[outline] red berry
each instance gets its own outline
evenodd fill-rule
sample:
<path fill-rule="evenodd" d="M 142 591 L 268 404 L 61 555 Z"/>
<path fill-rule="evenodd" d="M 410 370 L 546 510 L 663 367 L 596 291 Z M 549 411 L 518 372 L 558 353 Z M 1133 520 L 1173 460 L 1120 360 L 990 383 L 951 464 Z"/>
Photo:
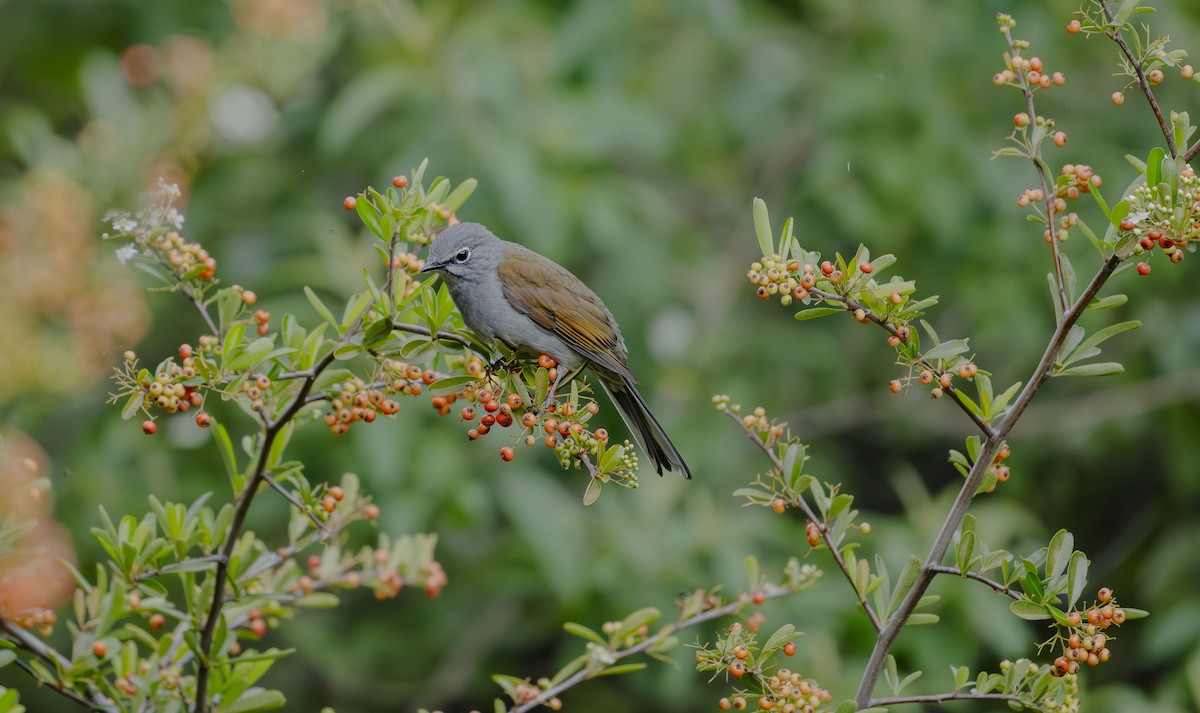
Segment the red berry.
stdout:
<path fill-rule="evenodd" d="M 508 446 L 505 446 L 500 449 L 500 455 L 503 460 L 507 462 L 512 461 L 515 456 L 515 453 L 512 447 Z"/>
<path fill-rule="evenodd" d="M 794 642 L 789 642 L 783 647 L 783 651 L 786 656 L 793 656 L 796 652 L 797 648 Z"/>
<path fill-rule="evenodd" d="M 206 428 L 210 426 L 212 421 L 211 416 L 204 412 L 196 414 L 195 421 L 196 425 L 202 428 Z"/>
<path fill-rule="evenodd" d="M 752 602 L 756 605 L 762 605 L 765 601 L 765 595 L 761 592 L 756 592 L 752 597 Z"/>
<path fill-rule="evenodd" d="M 263 618 L 255 618 L 250 621 L 249 626 L 250 631 L 257 637 L 260 638 L 264 636 L 267 632 L 267 624 Z"/>
<path fill-rule="evenodd" d="M 165 617 L 161 614 L 156 613 L 151 616 L 148 621 L 149 627 L 153 630 L 157 630 L 163 626 L 165 622 Z"/>
<path fill-rule="evenodd" d="M 1136 268 L 1138 273 L 1143 276 L 1149 275 L 1151 271 L 1151 266 L 1147 263 L 1143 262 L 1139 262 Z"/>
<path fill-rule="evenodd" d="M 186 343 L 181 345 L 180 346 L 178 352 L 180 360 L 192 358 L 193 354 L 193 349 L 191 345 Z"/>
<path fill-rule="evenodd" d="M 394 187 L 399 188 L 405 188 L 408 184 L 408 178 L 403 175 L 397 175 L 392 179 L 392 183 Z"/>
<path fill-rule="evenodd" d="M 860 271 L 865 274 L 871 274 L 873 271 L 873 265 L 868 262 L 866 263 L 860 263 L 859 266 Z"/>
<path fill-rule="evenodd" d="M 786 511 L 786 501 L 781 498 L 776 498 L 772 503 L 772 508 L 776 513 L 781 514 Z"/>
<path fill-rule="evenodd" d="M 145 420 L 142 424 L 142 428 L 143 432 L 147 435 L 152 435 L 156 433 L 157 429 L 157 424 L 152 420 Z"/>
<path fill-rule="evenodd" d="M 1071 34 L 1075 34 L 1079 32 L 1081 28 L 1081 23 L 1077 20 L 1071 20 L 1067 26 L 1067 31 Z"/>
<path fill-rule="evenodd" d="M 93 654 L 98 658 L 104 658 L 107 652 L 107 645 L 102 641 L 97 641 L 93 643 L 92 650 Z"/>
<path fill-rule="evenodd" d="M 344 209 L 350 211 L 355 210 L 356 206 L 356 198 L 353 196 L 348 196 L 343 200 L 343 205 Z"/>

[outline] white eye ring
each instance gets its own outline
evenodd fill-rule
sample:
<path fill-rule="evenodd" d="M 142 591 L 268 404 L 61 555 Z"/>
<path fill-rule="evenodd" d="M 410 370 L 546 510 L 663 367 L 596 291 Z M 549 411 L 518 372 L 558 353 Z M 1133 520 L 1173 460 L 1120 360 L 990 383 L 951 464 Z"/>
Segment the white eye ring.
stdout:
<path fill-rule="evenodd" d="M 455 262 L 461 264 L 466 262 L 470 257 L 471 252 L 470 248 L 464 247 L 456 254 L 454 258 Z"/>

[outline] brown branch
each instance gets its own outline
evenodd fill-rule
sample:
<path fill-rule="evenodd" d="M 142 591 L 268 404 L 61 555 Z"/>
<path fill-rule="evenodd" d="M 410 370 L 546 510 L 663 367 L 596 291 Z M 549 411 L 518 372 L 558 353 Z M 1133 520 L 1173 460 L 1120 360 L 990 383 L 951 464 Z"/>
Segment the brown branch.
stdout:
<path fill-rule="evenodd" d="M 959 568 L 939 565 L 932 568 L 934 574 L 949 574 L 974 580 L 984 584 L 996 591 L 1017 600 L 1022 599 L 1021 595 L 1014 592 L 1008 587 L 977 572 L 970 571 L 963 573 Z"/>
<path fill-rule="evenodd" d="M 895 705 L 915 703 L 941 703 L 959 700 L 976 700 L 1009 701 L 1021 702 L 1021 698 L 1015 694 L 1008 694 L 990 693 L 984 694 L 976 693 L 955 692 L 942 694 L 905 696 L 900 696 L 871 699 L 869 703 L 871 707 L 881 707 Z"/>
<path fill-rule="evenodd" d="M 1186 152 L 1184 155 L 1184 159 L 1185 163 L 1189 163 L 1195 159 L 1200 153 L 1200 140 L 1197 140 Z"/>
<path fill-rule="evenodd" d="M 840 570 L 857 595 L 858 601 L 877 632 L 881 632 L 884 627 L 877 614 L 866 600 L 865 595 L 858 593 L 853 574 L 849 570 L 827 527 L 815 513 L 802 495 L 797 494 L 797 502 L 808 521 L 815 525 Z M 785 467 L 773 450 L 748 427 L 742 422 L 741 418 L 728 409 L 724 412 L 742 428 L 748 438 L 758 446 L 771 462 L 774 468 L 782 472 Z"/>
<path fill-rule="evenodd" d="M 220 337 L 220 330 L 212 318 L 207 309 L 199 298 L 184 282 L 180 281 L 179 283 L 182 294 L 189 299 L 199 313 L 206 324 L 211 334 Z"/>
<path fill-rule="evenodd" d="M 656 634 L 635 645 L 622 650 L 613 652 L 613 662 L 645 652 L 661 641 L 681 630 L 701 624 L 711 620 L 734 614 L 749 602 L 743 600 L 737 600 L 726 605 L 712 609 L 665 626 Z M 525 713 L 545 703 L 556 696 L 580 683 L 603 673 L 605 669 L 593 670 L 586 667 L 556 685 L 545 690 L 534 699 L 524 702 L 510 709 L 509 713 Z M 763 595 L 767 601 L 793 593 L 796 589 L 788 588 Z"/>
<path fill-rule="evenodd" d="M 1065 283 L 1062 272 L 1053 204 L 1055 196 L 1045 171 L 1041 154 L 1040 145 L 1027 145 L 1029 157 L 1034 165 L 1043 193 L 1046 216 L 1046 223 L 1049 233 L 1052 256 L 1057 292 L 1061 309 L 1065 311 L 1069 304 L 1065 289 Z M 1014 72 L 1025 99 L 1027 110 L 1031 124 L 1037 126 L 1037 117 L 1033 97 L 1033 91 L 1024 72 L 1018 70 Z M 1014 59 L 1020 57 L 1020 51 L 1012 36 L 1010 26 L 1005 25 L 1003 30 L 1005 38 Z"/>
<path fill-rule="evenodd" d="M 299 500 L 295 495 L 287 490 L 268 473 L 264 472 L 262 476 L 263 481 L 264 481 L 294 507 L 306 515 L 319 531 L 323 531 L 327 529 L 326 524 L 322 521 L 312 512 L 306 509 L 304 503 Z"/>
<path fill-rule="evenodd" d="M 467 348 L 472 348 L 473 346 L 471 342 L 465 338 L 452 332 L 442 331 L 433 332 L 428 328 L 417 325 L 393 321 L 392 328 L 396 330 L 455 342 Z"/>
<path fill-rule="evenodd" d="M 204 713 L 208 710 L 207 691 L 212 661 L 208 659 L 214 636 L 224 602 L 224 590 L 228 577 L 228 566 L 251 504 L 264 478 L 268 477 L 267 463 L 272 446 L 285 425 L 307 404 L 307 397 L 320 374 L 333 362 L 336 349 L 346 343 L 361 325 L 361 317 L 345 334 L 336 346 L 332 349 L 314 366 L 291 403 L 277 419 L 264 427 L 264 435 L 254 473 L 244 486 L 227 536 L 221 551 L 224 559 L 218 563 L 214 576 L 213 600 L 201 631 L 199 649 L 203 656 L 197 658 L 196 691 L 195 713 Z"/>
<path fill-rule="evenodd" d="M 1114 27 L 1106 30 L 1106 34 L 1116 42 L 1134 72 L 1139 86 L 1146 98 L 1164 135 L 1172 159 L 1178 157 L 1178 151 L 1174 141 L 1173 133 L 1157 102 L 1140 62 L 1134 55 L 1124 38 L 1119 27 Z M 1106 0 L 1097 0 L 1105 15 L 1110 23 L 1114 21 L 1114 15 Z"/>
<path fill-rule="evenodd" d="M 824 300 L 837 302 L 842 304 L 850 311 L 856 311 L 862 309 L 867 319 L 876 324 L 893 336 L 898 336 L 898 329 L 884 318 L 858 302 L 846 296 L 810 287 L 809 292 L 819 296 Z M 985 436 L 991 436 L 995 429 L 983 420 L 969 408 L 956 388 L 952 386 L 943 389 Z M 945 373 L 919 354 L 916 360 L 917 364 L 939 375 Z"/>
<path fill-rule="evenodd" d="M 1054 331 L 1043 355 L 1027 384 L 1017 398 L 1008 414 L 995 430 L 981 445 L 979 454 L 959 492 L 945 521 L 927 556 L 921 572 L 888 625 L 880 632 L 863 675 L 855 700 L 860 708 L 867 707 L 888 652 L 929 586 L 980 484 L 1003 440 L 1018 420 L 1040 388 L 1050 376 L 1056 356 L 1071 329 L 1120 263 L 1120 258 L 1114 254 L 1107 259 Z"/>
<path fill-rule="evenodd" d="M 70 669 L 72 664 L 68 658 L 25 629 L 8 620 L 0 618 L 0 635 L 19 648 L 23 649 L 52 665 L 57 670 Z M 90 710 L 109 710 L 100 703 L 82 695 L 69 688 L 60 680 L 50 681 L 44 680 L 32 666 L 18 658 L 15 663 L 39 683 L 46 686 L 68 699 Z"/>

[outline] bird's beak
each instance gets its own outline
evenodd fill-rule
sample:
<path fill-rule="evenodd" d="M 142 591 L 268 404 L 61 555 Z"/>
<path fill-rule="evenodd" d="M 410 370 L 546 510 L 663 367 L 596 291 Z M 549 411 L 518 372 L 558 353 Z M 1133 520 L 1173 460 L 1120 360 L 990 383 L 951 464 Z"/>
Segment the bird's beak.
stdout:
<path fill-rule="evenodd" d="M 444 267 L 444 263 L 440 263 L 432 260 L 428 260 L 422 267 L 419 272 L 422 273 L 438 270 Z"/>

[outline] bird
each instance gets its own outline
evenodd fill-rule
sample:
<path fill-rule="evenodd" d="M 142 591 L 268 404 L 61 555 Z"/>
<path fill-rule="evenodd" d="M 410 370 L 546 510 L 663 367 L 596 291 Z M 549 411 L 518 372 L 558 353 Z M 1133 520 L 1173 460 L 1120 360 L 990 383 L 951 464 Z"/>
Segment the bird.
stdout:
<path fill-rule="evenodd" d="M 461 222 L 440 232 L 431 244 L 421 272 L 436 272 L 443 280 L 467 327 L 485 341 L 500 342 L 516 353 L 535 357 L 545 354 L 557 361 L 560 370 L 554 386 L 568 373 L 574 374 L 587 367 L 604 389 L 624 421 L 661 476 L 665 468 L 692 479 L 691 470 L 636 388 L 637 380 L 627 363 L 628 351 L 616 321 L 601 299 L 576 276 L 555 262 L 519 244 L 503 240 L 479 223 Z"/>

